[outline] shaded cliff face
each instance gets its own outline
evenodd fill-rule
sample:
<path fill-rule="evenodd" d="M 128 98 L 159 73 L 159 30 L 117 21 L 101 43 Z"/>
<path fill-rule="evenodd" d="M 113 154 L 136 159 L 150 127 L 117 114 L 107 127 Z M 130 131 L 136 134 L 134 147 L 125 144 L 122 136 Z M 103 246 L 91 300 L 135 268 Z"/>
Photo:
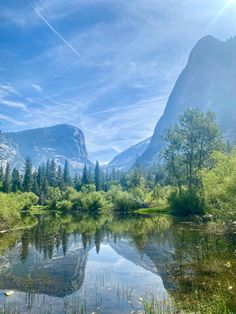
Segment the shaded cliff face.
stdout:
<path fill-rule="evenodd" d="M 176 122 L 180 114 L 188 107 L 198 107 L 202 110 L 210 109 L 216 113 L 218 122 L 222 130 L 224 138 L 232 143 L 235 139 L 236 135 L 236 60 L 235 56 L 236 50 L 236 37 L 223 42 L 211 36 L 207 36 L 200 40 L 191 52 L 187 65 L 179 77 L 173 90 L 170 96 L 166 107 L 164 113 L 157 124 L 151 142 L 139 160 L 143 166 L 147 166 L 156 162 L 160 151 L 163 145 L 162 137 L 166 129 Z"/>
<path fill-rule="evenodd" d="M 18 155 L 17 159 L 21 161 L 21 166 L 23 166 L 22 161 L 28 156 L 30 157 L 34 166 L 36 167 L 50 159 L 54 158 L 57 164 L 64 165 L 65 160 L 68 160 L 71 169 L 82 169 L 83 165 L 86 164 L 91 165 L 91 163 L 88 159 L 84 135 L 80 129 L 70 125 L 65 124 L 61 125 L 57 125 L 52 127 L 42 128 L 12 133 L 8 133 L 4 135 L 17 151 Z M 9 160 L 12 165 L 14 165 L 14 161 Z"/>
<path fill-rule="evenodd" d="M 115 168 L 121 170 L 127 170 L 131 169 L 134 164 L 139 156 L 141 156 L 146 149 L 149 144 L 151 140 L 151 138 L 149 138 L 137 144 L 132 146 L 126 150 L 119 154 L 109 163 L 107 167 L 110 168 Z"/>

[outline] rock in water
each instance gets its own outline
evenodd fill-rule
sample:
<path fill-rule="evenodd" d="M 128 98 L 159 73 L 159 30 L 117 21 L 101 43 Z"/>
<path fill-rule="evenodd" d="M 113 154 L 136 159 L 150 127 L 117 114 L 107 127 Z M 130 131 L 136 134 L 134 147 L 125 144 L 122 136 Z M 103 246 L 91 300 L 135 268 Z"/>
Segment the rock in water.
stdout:
<path fill-rule="evenodd" d="M 10 296 L 14 294 L 14 291 L 12 290 L 7 290 L 9 291 L 5 291 L 4 294 L 6 296 Z"/>

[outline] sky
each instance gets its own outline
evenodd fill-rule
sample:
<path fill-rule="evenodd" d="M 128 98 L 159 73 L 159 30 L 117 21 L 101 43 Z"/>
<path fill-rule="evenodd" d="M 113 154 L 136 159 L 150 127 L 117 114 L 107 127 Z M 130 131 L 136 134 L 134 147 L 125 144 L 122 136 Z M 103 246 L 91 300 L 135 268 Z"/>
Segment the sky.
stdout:
<path fill-rule="evenodd" d="M 0 4 L 0 112 L 1 130 L 6 131 L 15 131 L 66 123 L 79 127 L 84 132 L 90 159 L 105 163 L 125 149 L 152 135 L 155 125 L 163 112 L 170 93 L 177 79 L 187 62 L 189 54 L 198 40 L 204 36 L 210 34 L 220 39 L 225 40 L 236 35 L 236 0 L 36 0 L 3 0 Z"/>

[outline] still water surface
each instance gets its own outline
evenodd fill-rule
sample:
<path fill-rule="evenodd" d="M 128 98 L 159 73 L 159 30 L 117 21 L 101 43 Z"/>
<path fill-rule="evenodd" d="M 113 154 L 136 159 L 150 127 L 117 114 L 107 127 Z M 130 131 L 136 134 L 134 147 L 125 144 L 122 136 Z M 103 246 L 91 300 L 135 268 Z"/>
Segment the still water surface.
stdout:
<path fill-rule="evenodd" d="M 209 285 L 220 285 L 227 294 L 235 294 L 236 270 L 235 239 L 210 234 L 202 227 L 189 223 L 178 221 L 166 215 L 145 217 L 136 215 L 114 216 L 80 214 L 76 215 L 67 215 L 59 213 L 32 216 L 38 221 L 37 225 L 30 229 L 15 232 L 0 236 L 0 306 L 9 309 L 15 308 L 21 313 L 142 313 L 145 300 L 152 300 L 172 306 L 174 300 L 189 297 L 196 284 Z M 15 292 L 13 296 L 7 298 L 2 294 L 5 289 L 13 289 Z M 202 293 L 207 295 L 207 288 Z M 232 307 L 235 299 L 231 298 Z"/>

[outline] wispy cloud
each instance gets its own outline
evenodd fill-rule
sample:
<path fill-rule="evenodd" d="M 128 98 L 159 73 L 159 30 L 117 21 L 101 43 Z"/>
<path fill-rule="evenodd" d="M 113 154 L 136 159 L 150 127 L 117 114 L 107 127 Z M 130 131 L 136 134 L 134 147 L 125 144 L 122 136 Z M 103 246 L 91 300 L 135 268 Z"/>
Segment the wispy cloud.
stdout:
<path fill-rule="evenodd" d="M 38 92 L 42 92 L 43 90 L 41 86 L 37 84 L 34 83 L 31 85 L 33 89 L 34 89 Z"/>
<path fill-rule="evenodd" d="M 3 101 L 0 112 L 4 115 L 7 127 L 14 130 L 34 127 L 45 126 L 66 122 L 79 127 L 84 131 L 89 151 L 93 159 L 107 160 L 112 158 L 116 153 L 151 135 L 157 121 L 163 112 L 168 97 L 178 76 L 185 65 L 190 51 L 197 40 L 209 33 L 221 38 L 229 37 L 236 32 L 235 20 L 236 8 L 219 13 L 226 0 L 191 0 L 187 1 L 183 0 L 131 0 L 127 1 L 107 0 L 30 0 L 32 5 L 15 0 L 13 5 L 0 5 L 0 30 L 3 35 L 5 48 L 0 50 L 0 56 L 4 62 L 5 71 L 1 71 L 1 82 L 11 82 L 0 85 L 0 97 Z M 16 123 L 20 119 L 22 124 Z"/>
<path fill-rule="evenodd" d="M 78 52 L 64 37 L 58 32 L 56 30 L 46 19 L 37 9 L 34 9 L 34 11 L 45 23 L 49 28 L 63 43 L 78 57 L 79 57 L 79 53 Z"/>
<path fill-rule="evenodd" d="M 4 85 L 0 85 L 0 104 L 8 107 L 22 110 L 28 112 L 28 110 L 27 106 L 23 103 L 17 100 L 15 100 L 9 99 L 12 97 L 21 96 L 21 95 L 18 90 L 14 87 L 10 85 L 6 85 L 2 84 Z"/>
<path fill-rule="evenodd" d="M 27 123 L 20 121 L 6 115 L 0 114 L 0 120 L 3 120 L 14 124 L 18 126 L 23 126 L 27 125 Z"/>
<path fill-rule="evenodd" d="M 20 109 L 28 112 L 28 109 L 26 105 L 20 102 L 16 101 L 9 100 L 3 99 L 0 97 L 0 104 L 4 105 L 11 108 Z"/>

